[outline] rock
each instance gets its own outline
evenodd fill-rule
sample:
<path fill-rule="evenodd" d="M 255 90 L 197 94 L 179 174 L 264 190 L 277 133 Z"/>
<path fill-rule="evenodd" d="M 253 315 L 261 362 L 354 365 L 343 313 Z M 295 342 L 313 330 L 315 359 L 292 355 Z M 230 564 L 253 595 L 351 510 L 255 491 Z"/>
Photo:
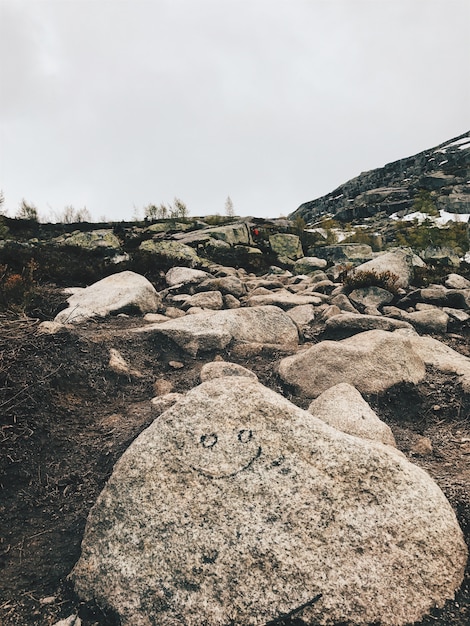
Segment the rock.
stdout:
<path fill-rule="evenodd" d="M 298 328 L 301 328 L 309 324 L 314 321 L 315 315 L 315 307 L 309 303 L 304 305 L 300 305 L 292 308 L 287 311 L 287 315 L 294 321 Z"/>
<path fill-rule="evenodd" d="M 240 308 L 241 304 L 239 300 L 231 294 L 227 294 L 223 296 L 224 306 L 225 308 L 229 309 L 233 309 Z"/>
<path fill-rule="evenodd" d="M 222 361 L 213 361 L 215 362 L 207 363 L 202 367 L 200 375 L 201 382 L 218 378 L 237 376 L 246 377 L 257 379 L 257 376 L 250 370 L 238 364 Z"/>
<path fill-rule="evenodd" d="M 160 307 L 161 301 L 160 297 L 152 285 L 145 277 L 130 271 L 124 271 L 107 277 L 80 291 L 71 295 L 68 299 L 68 308 L 60 311 L 53 321 L 66 324 L 82 322 L 94 317 L 104 317 L 108 315 L 135 310 L 141 313 L 154 312 Z"/>
<path fill-rule="evenodd" d="M 470 281 L 463 277 L 458 274 L 452 273 L 446 277 L 444 284 L 447 288 L 454 289 L 470 289 Z"/>
<path fill-rule="evenodd" d="M 72 615 L 67 618 L 60 620 L 53 625 L 54 626 L 81 626 L 82 622 L 80 618 L 76 615 Z"/>
<path fill-rule="evenodd" d="M 63 324 L 58 322 L 52 321 L 43 321 L 38 326 L 38 333 L 41 334 L 53 335 L 64 332 L 68 331 L 67 327 Z"/>
<path fill-rule="evenodd" d="M 341 314 L 342 313 L 338 306 L 331 304 L 333 305 L 323 305 L 325 308 L 321 311 L 320 318 L 323 322 L 329 319 L 337 316 Z"/>
<path fill-rule="evenodd" d="M 117 349 L 112 348 L 109 350 L 110 356 L 108 366 L 110 370 L 119 375 L 132 376 L 137 378 L 141 378 L 142 374 L 138 371 L 131 368 L 123 357 Z"/>
<path fill-rule="evenodd" d="M 172 264 L 176 262 L 184 261 L 193 266 L 200 262 L 200 260 L 195 250 L 189 246 L 178 241 L 166 240 L 159 240 L 151 239 L 145 241 L 140 244 L 139 249 L 141 251 L 159 257 L 164 261 Z"/>
<path fill-rule="evenodd" d="M 284 290 L 263 295 L 249 295 L 246 302 L 247 302 L 248 306 L 258 306 L 271 305 L 279 307 L 283 309 L 288 309 L 296 306 L 309 304 L 313 305 L 317 305 L 321 304 L 323 300 L 320 294 L 316 295 L 309 295 L 293 294 L 285 289 Z"/>
<path fill-rule="evenodd" d="M 330 330 L 347 330 L 359 332 L 377 329 L 385 331 L 392 331 L 398 328 L 411 328 L 411 325 L 405 321 L 397 320 L 382 316 L 366 315 L 354 313 L 343 313 L 328 318 L 326 322 L 326 327 Z"/>
<path fill-rule="evenodd" d="M 224 349 L 232 340 L 236 343 L 245 343 L 256 342 L 262 344 L 280 344 L 292 346 L 297 345 L 298 339 L 298 331 L 291 319 L 279 307 L 269 306 L 263 306 L 219 311 L 214 312 L 209 315 L 205 313 L 180 318 L 161 324 L 146 326 L 132 331 L 138 333 L 149 332 L 169 338 L 191 355 L 195 356 L 200 352 Z"/>
<path fill-rule="evenodd" d="M 226 276 L 224 277 L 212 278 L 204 280 L 197 286 L 196 291 L 205 291 L 216 290 L 225 295 L 230 294 L 238 298 L 246 294 L 247 289 L 244 283 L 241 279 L 235 276 Z"/>
<path fill-rule="evenodd" d="M 173 388 L 173 384 L 169 381 L 164 379 L 157 379 L 154 383 L 153 388 L 154 386 L 155 393 L 159 396 L 161 396 L 167 394 L 171 392 Z"/>
<path fill-rule="evenodd" d="M 354 289 L 349 295 L 349 299 L 353 304 L 362 306 L 363 307 L 374 307 L 378 308 L 385 304 L 389 304 L 393 299 L 393 294 L 386 290 L 376 286 L 371 286 Z"/>
<path fill-rule="evenodd" d="M 449 315 L 439 308 L 430 309 L 409 313 L 405 313 L 402 319 L 403 319 L 409 322 L 417 329 L 423 332 L 432 333 L 446 333 L 449 320 Z"/>
<path fill-rule="evenodd" d="M 371 271 L 377 274 L 385 272 L 390 272 L 397 276 L 396 287 L 408 288 L 414 274 L 413 257 L 413 252 L 408 248 L 400 248 L 393 251 L 384 253 L 371 260 L 356 267 L 353 271 L 352 275 L 362 272 Z"/>
<path fill-rule="evenodd" d="M 427 437 L 420 437 L 410 450 L 411 454 L 418 456 L 426 456 L 433 453 L 432 443 L 431 440 Z"/>
<path fill-rule="evenodd" d="M 334 263 L 338 263 L 363 261 L 366 259 L 371 259 L 373 256 L 372 248 L 366 244 L 337 244 L 339 245 L 328 246 L 324 246 L 320 248 L 315 248 L 314 253 L 319 257 Z"/>
<path fill-rule="evenodd" d="M 470 319 L 470 315 L 464 311 L 457 309 L 449 307 L 443 307 L 443 311 L 451 318 L 451 321 L 456 322 L 462 324 Z"/>
<path fill-rule="evenodd" d="M 395 440 L 391 428 L 381 420 L 362 397 L 355 387 L 347 383 L 340 383 L 328 389 L 321 394 L 310 404 L 308 411 L 331 426 L 341 431 L 361 438 L 379 442 L 387 445 L 396 446 Z"/>
<path fill-rule="evenodd" d="M 119 461 L 88 517 L 80 558 L 70 576 L 80 597 L 116 612 L 122 626 L 179 626 L 219 626 L 227 624 L 265 624 L 295 610 L 309 624 L 353 623 L 359 626 L 379 621 L 383 626 L 401 626 L 419 620 L 436 606 L 442 606 L 461 584 L 467 556 L 464 538 L 449 503 L 428 474 L 386 446 L 341 433 L 254 380 L 242 376 L 209 380 L 192 390 L 137 437 Z"/>
<path fill-rule="evenodd" d="M 60 241 L 60 245 L 77 247 L 92 251 L 98 250 L 111 251 L 115 254 L 122 254 L 122 249 L 120 241 L 114 234 L 112 229 L 99 229 L 93 231 L 85 232 L 77 231 L 68 236 L 67 236 Z"/>
<path fill-rule="evenodd" d="M 340 293 L 329 300 L 332 305 L 336 305 L 340 310 L 352 313 L 358 313 L 358 311 L 353 305 L 345 294 Z"/>
<path fill-rule="evenodd" d="M 460 383 L 466 393 L 470 393 L 470 359 L 442 343 L 436 339 L 429 337 L 421 337 L 411 333 L 408 337 L 412 345 L 414 351 L 425 363 L 443 372 L 456 374 L 461 377 Z M 408 331 L 397 331 L 399 333 Z"/>
<path fill-rule="evenodd" d="M 168 364 L 172 369 L 180 369 L 184 368 L 184 363 L 183 363 L 179 361 L 171 360 L 173 361 L 169 361 Z"/>
<path fill-rule="evenodd" d="M 336 384 L 346 382 L 354 386 L 362 393 L 379 393 L 398 383 L 409 382 L 416 384 L 425 378 L 425 366 L 422 358 L 417 355 L 409 337 L 400 334 L 379 330 L 370 330 L 340 341 L 323 341 L 297 354 L 282 359 L 279 365 L 279 373 L 283 381 L 293 386 L 301 393 L 307 397 L 315 398 L 327 389 Z"/>
<path fill-rule="evenodd" d="M 287 259 L 294 260 L 298 259 L 304 256 L 303 254 L 302 245 L 299 236 L 294 234 L 276 233 L 269 236 L 269 243 L 272 251 L 280 257 L 286 257 Z"/>
<path fill-rule="evenodd" d="M 300 259 L 295 263 L 294 268 L 294 274 L 310 274 L 320 269 L 324 269 L 327 265 L 327 261 L 318 257 L 307 256 Z"/>
<path fill-rule="evenodd" d="M 155 313 L 146 313 L 143 318 L 145 322 L 152 323 L 161 323 L 169 320 L 170 318 L 169 316 L 161 314 Z"/>
<path fill-rule="evenodd" d="M 430 246 L 423 251 L 422 256 L 426 262 L 430 261 L 441 265 L 448 266 L 453 266 L 458 268 L 460 265 L 460 258 L 456 251 L 452 248 L 443 246 L 444 247 L 436 247 Z"/>
<path fill-rule="evenodd" d="M 159 416 L 160 415 L 171 407 L 184 397 L 184 394 L 172 392 L 166 394 L 155 397 L 151 399 L 152 411 L 155 416 Z"/>
<path fill-rule="evenodd" d="M 204 291 L 188 297 L 184 303 L 183 308 L 195 307 L 199 307 L 203 309 L 219 310 L 223 308 L 224 303 L 222 295 L 219 291 Z"/>
<path fill-rule="evenodd" d="M 199 283 L 211 277 L 209 273 L 204 271 L 185 267 L 180 267 L 176 266 L 169 269 L 165 276 L 166 283 L 170 286 L 193 284 Z"/>

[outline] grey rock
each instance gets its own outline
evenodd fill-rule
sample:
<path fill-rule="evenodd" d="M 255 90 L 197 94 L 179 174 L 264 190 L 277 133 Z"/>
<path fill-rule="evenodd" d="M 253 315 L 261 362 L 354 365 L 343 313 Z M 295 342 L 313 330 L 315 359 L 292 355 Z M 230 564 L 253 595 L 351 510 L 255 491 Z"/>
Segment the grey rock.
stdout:
<path fill-rule="evenodd" d="M 386 290 L 376 286 L 369 286 L 356 289 L 349 294 L 349 298 L 353 304 L 359 305 L 363 307 L 375 307 L 377 308 L 385 304 L 389 304 L 393 299 L 393 294 Z"/>
<path fill-rule="evenodd" d="M 446 278 L 444 283 L 447 288 L 454 289 L 470 289 L 470 281 L 465 278 L 459 274 L 451 273 Z"/>
<path fill-rule="evenodd" d="M 201 382 L 218 378 L 237 376 L 252 378 L 257 380 L 257 376 L 250 370 L 238 364 L 224 361 L 213 361 L 212 363 L 207 363 L 202 367 L 200 375 Z"/>
<path fill-rule="evenodd" d="M 352 313 L 342 313 L 342 314 L 331 317 L 326 321 L 326 327 L 331 330 L 347 330 L 359 332 L 377 329 L 385 331 L 392 331 L 398 328 L 411 328 L 411 325 L 405 321 L 393 319 L 387 317 Z"/>
<path fill-rule="evenodd" d="M 320 294 L 316 295 L 309 295 L 293 294 L 286 290 L 285 290 L 263 295 L 249 295 L 247 299 L 247 304 L 250 306 L 272 305 L 277 306 L 283 309 L 288 309 L 296 306 L 308 304 L 317 305 L 321 304 L 323 300 Z"/>
<path fill-rule="evenodd" d="M 315 307 L 309 303 L 304 305 L 300 305 L 287 310 L 287 314 L 294 322 L 300 329 L 313 321 L 315 317 Z"/>
<path fill-rule="evenodd" d="M 161 298 L 153 286 L 145 277 L 130 271 L 124 271 L 107 277 L 86 288 L 72 294 L 68 299 L 68 308 L 60 311 L 53 321 L 66 324 L 82 322 L 94 317 L 105 317 L 109 315 L 136 309 L 142 313 L 156 312 L 161 304 Z"/>
<path fill-rule="evenodd" d="M 325 391 L 311 403 L 308 409 L 314 416 L 345 433 L 396 447 L 394 436 L 389 426 L 382 421 L 363 398 L 356 388 L 347 383 L 339 383 Z"/>
<path fill-rule="evenodd" d="M 71 575 L 79 597 L 115 611 L 123 626 L 185 626 L 261 625 L 308 603 L 299 613 L 306 622 L 324 625 L 345 622 L 360 625 L 379 622 L 384 626 L 401 626 L 419 620 L 435 606 L 442 606 L 462 582 L 467 555 L 464 539 L 450 505 L 429 475 L 386 446 L 341 433 L 255 381 L 243 376 L 211 380 L 195 388 L 138 436 L 119 461 L 88 517 L 80 558 Z M 321 593 L 317 602 L 307 603 Z"/>
<path fill-rule="evenodd" d="M 219 291 L 204 291 L 188 297 L 183 304 L 183 308 L 198 307 L 204 309 L 219 310 L 223 308 L 224 303 L 222 295 Z"/>
<path fill-rule="evenodd" d="M 238 298 L 246 294 L 247 289 L 243 281 L 239 278 L 235 276 L 227 276 L 225 277 L 211 278 L 203 281 L 197 286 L 196 291 L 219 290 L 223 295 L 230 294 Z"/>
<path fill-rule="evenodd" d="M 199 283 L 212 276 L 207 272 L 200 270 L 184 267 L 175 266 L 169 269 L 165 276 L 166 283 L 170 286 L 193 284 Z"/>
<path fill-rule="evenodd" d="M 414 350 L 409 337 L 381 330 L 370 330 L 340 341 L 324 341 L 314 345 L 310 348 L 280 360 L 279 373 L 283 380 L 307 397 L 315 398 L 328 388 L 341 382 L 346 382 L 354 386 L 362 393 L 379 393 L 398 383 L 409 382 L 416 384 L 425 378 L 425 362 Z"/>
<path fill-rule="evenodd" d="M 414 275 L 413 256 L 412 250 L 407 248 L 399 248 L 399 249 L 381 254 L 373 259 L 356 267 L 353 272 L 353 275 L 359 272 L 372 271 L 378 274 L 384 272 L 388 271 L 397 276 L 396 286 L 406 288 L 408 287 Z"/>
<path fill-rule="evenodd" d="M 331 298 L 330 303 L 337 306 L 340 310 L 352 313 L 358 313 L 358 311 L 353 305 L 347 296 L 342 293 L 340 293 Z"/>
<path fill-rule="evenodd" d="M 255 342 L 262 344 L 280 344 L 292 346 L 298 345 L 298 331 L 291 319 L 279 307 L 269 306 L 262 306 L 201 313 L 176 319 L 162 324 L 150 325 L 132 331 L 138 333 L 151 333 L 169 338 L 191 355 L 195 356 L 200 352 L 224 349 L 232 340 L 236 343 Z"/>
<path fill-rule="evenodd" d="M 139 249 L 141 251 L 161 258 L 170 263 L 185 261 L 193 266 L 201 262 L 195 250 L 189 246 L 178 241 L 166 240 L 157 240 L 152 239 L 144 241 L 140 244 Z"/>
<path fill-rule="evenodd" d="M 326 268 L 327 264 L 327 261 L 318 257 L 308 256 L 300 259 L 295 263 L 294 268 L 294 274 L 310 274 L 319 270 Z"/>
<path fill-rule="evenodd" d="M 298 235 L 281 233 L 276 233 L 269 236 L 269 243 L 272 250 L 275 253 L 280 257 L 287 257 L 287 259 L 294 260 L 298 259 L 304 256 L 300 239 Z"/>

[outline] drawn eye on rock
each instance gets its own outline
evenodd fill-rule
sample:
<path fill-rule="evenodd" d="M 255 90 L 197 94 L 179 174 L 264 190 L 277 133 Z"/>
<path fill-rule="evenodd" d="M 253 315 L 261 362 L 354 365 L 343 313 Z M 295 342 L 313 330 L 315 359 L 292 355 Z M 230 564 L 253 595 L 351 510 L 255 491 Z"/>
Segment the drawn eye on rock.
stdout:
<path fill-rule="evenodd" d="M 232 427 L 224 424 L 224 428 L 218 429 L 217 433 L 206 430 L 200 430 L 191 449 L 191 468 L 207 478 L 218 479 L 232 477 L 249 468 L 261 456 L 262 450 L 257 441 L 256 433 L 249 428 L 239 428 L 234 423 Z"/>
<path fill-rule="evenodd" d="M 212 434 L 205 434 L 201 436 L 200 440 L 200 444 L 205 448 L 212 448 L 217 444 L 218 438 L 216 434 L 214 433 L 210 433 Z"/>
<path fill-rule="evenodd" d="M 238 440 L 242 443 L 248 443 L 253 437 L 253 433 L 251 430 L 247 430 L 243 429 L 245 430 L 240 430 L 238 434 Z"/>

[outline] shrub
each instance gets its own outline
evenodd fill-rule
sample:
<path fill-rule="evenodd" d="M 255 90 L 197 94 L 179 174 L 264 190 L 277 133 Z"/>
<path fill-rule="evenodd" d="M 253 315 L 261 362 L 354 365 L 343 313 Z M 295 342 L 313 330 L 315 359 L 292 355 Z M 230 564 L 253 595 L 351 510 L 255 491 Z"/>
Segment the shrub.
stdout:
<path fill-rule="evenodd" d="M 389 271 L 377 272 L 373 270 L 365 270 L 355 271 L 353 270 L 348 272 L 344 280 L 345 285 L 351 290 L 364 287 L 376 286 L 384 289 L 395 295 L 399 294 L 399 289 L 397 285 L 399 278 L 397 275 Z"/>

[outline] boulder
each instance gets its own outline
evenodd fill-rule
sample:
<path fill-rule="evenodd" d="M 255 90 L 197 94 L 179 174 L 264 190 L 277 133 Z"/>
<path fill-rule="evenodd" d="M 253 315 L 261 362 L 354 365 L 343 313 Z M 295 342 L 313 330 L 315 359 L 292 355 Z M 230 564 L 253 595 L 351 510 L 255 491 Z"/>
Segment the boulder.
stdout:
<path fill-rule="evenodd" d="M 427 474 L 388 447 L 339 432 L 251 378 L 227 377 L 208 381 L 190 391 L 140 435 L 122 456 L 88 517 L 79 560 L 70 575 L 79 596 L 114 612 L 123 626 L 185 626 L 258 625 L 279 621 L 293 611 L 308 624 L 349 623 L 359 625 L 379 622 L 384 626 L 401 626 L 416 621 L 454 595 L 462 580 L 467 556 L 465 543 L 454 513 L 442 492 Z"/>
<path fill-rule="evenodd" d="M 444 285 L 448 288 L 453 289 L 470 289 L 470 281 L 459 274 L 451 273 L 446 277 Z"/>
<path fill-rule="evenodd" d="M 296 325 L 300 328 L 307 325 L 313 321 L 315 317 L 315 307 L 309 303 L 304 305 L 299 305 L 287 310 L 287 315 L 294 321 Z"/>
<path fill-rule="evenodd" d="M 204 291 L 193 295 L 188 297 L 183 304 L 183 308 L 198 307 L 205 309 L 219 310 L 223 308 L 224 303 L 222 295 L 219 291 Z"/>
<path fill-rule="evenodd" d="M 178 285 L 196 284 L 212 277 L 209 273 L 204 271 L 185 267 L 180 267 L 176 266 L 169 269 L 165 276 L 166 284 L 171 287 Z"/>
<path fill-rule="evenodd" d="M 331 426 L 343 432 L 365 439 L 379 442 L 387 445 L 396 446 L 395 440 L 391 428 L 379 418 L 355 387 L 347 383 L 340 383 L 326 390 L 310 404 L 308 411 Z"/>
<path fill-rule="evenodd" d="M 196 287 L 196 291 L 204 291 L 217 290 L 225 295 L 230 294 L 237 298 L 238 298 L 246 294 L 247 289 L 243 281 L 239 278 L 235 276 L 224 276 L 215 278 L 211 277 L 203 281 Z"/>
<path fill-rule="evenodd" d="M 272 306 L 262 306 L 200 313 L 175 319 L 165 323 L 146 326 L 132 331 L 138 333 L 151 333 L 169 338 L 191 355 L 195 356 L 200 352 L 224 349 L 232 340 L 236 343 L 280 344 L 287 346 L 296 346 L 298 342 L 298 332 L 294 323 L 280 308 Z"/>
<path fill-rule="evenodd" d="M 326 327 L 330 330 L 346 330 L 355 332 L 359 332 L 377 329 L 387 331 L 392 331 L 401 328 L 411 328 L 411 325 L 405 321 L 393 319 L 382 316 L 367 315 L 354 313 L 343 313 L 329 318 L 326 322 Z"/>
<path fill-rule="evenodd" d="M 250 370 L 238 364 L 224 361 L 212 361 L 214 362 L 207 363 L 202 367 L 200 375 L 201 382 L 218 378 L 237 376 L 252 378 L 257 379 L 256 374 Z"/>
<path fill-rule="evenodd" d="M 396 287 L 407 288 L 412 280 L 414 274 L 413 257 L 413 252 L 408 248 L 399 248 L 399 249 L 381 254 L 375 258 L 356 267 L 353 272 L 353 275 L 359 272 L 371 271 L 378 274 L 388 271 L 397 276 Z"/>
<path fill-rule="evenodd" d="M 319 270 L 324 269 L 327 265 L 327 261 L 318 257 L 307 256 L 299 259 L 295 264 L 293 270 L 295 274 L 310 274 Z"/>
<path fill-rule="evenodd" d="M 62 323 L 79 323 L 95 317 L 105 317 L 112 314 L 116 315 L 122 312 L 137 311 L 141 313 L 154 312 L 161 306 L 161 298 L 153 286 L 145 277 L 130 271 L 124 271 L 107 277 L 86 288 L 75 292 L 68 299 L 68 308 L 59 312 L 54 321 Z"/>
<path fill-rule="evenodd" d="M 178 241 L 168 240 L 161 240 L 152 239 L 144 241 L 140 244 L 139 249 L 142 252 L 157 256 L 170 263 L 180 262 L 184 261 L 193 266 L 199 262 L 200 260 L 195 250 L 189 246 Z"/>
<path fill-rule="evenodd" d="M 379 393 L 398 383 L 409 382 L 416 384 L 425 378 L 425 367 L 423 359 L 417 355 L 409 337 L 397 333 L 380 330 L 370 330 L 340 341 L 324 341 L 314 345 L 310 348 L 281 360 L 279 366 L 279 373 L 282 379 L 307 397 L 315 398 L 331 386 L 343 382 L 347 382 L 355 387 L 362 393 Z"/>
<path fill-rule="evenodd" d="M 370 307 L 378 308 L 385 304 L 389 304 L 393 299 L 393 294 L 382 288 L 375 286 L 370 286 L 354 289 L 349 295 L 350 301 L 354 304 L 365 308 Z"/>
<path fill-rule="evenodd" d="M 283 309 L 288 309 L 296 306 L 309 304 L 314 305 L 320 305 L 323 301 L 321 294 L 315 295 L 308 295 L 294 294 L 286 290 L 260 295 L 250 295 L 247 299 L 247 304 L 250 306 L 272 305 L 277 306 Z"/>
<path fill-rule="evenodd" d="M 371 247 L 366 244 L 352 243 L 350 244 L 340 244 L 336 245 L 319 247 L 314 249 L 315 255 L 328 261 L 335 263 L 354 262 L 363 261 L 366 259 L 371 259 L 374 254 Z"/>
<path fill-rule="evenodd" d="M 71 234 L 60 239 L 59 245 L 77 247 L 92 251 L 98 250 L 102 250 L 119 254 L 123 252 L 120 241 L 113 232 L 113 229 L 100 229 L 87 232 L 78 231 Z"/>
<path fill-rule="evenodd" d="M 291 260 L 295 260 L 303 257 L 302 245 L 299 236 L 294 234 L 277 233 L 269 236 L 269 243 L 272 251 L 280 257 L 285 257 Z"/>

